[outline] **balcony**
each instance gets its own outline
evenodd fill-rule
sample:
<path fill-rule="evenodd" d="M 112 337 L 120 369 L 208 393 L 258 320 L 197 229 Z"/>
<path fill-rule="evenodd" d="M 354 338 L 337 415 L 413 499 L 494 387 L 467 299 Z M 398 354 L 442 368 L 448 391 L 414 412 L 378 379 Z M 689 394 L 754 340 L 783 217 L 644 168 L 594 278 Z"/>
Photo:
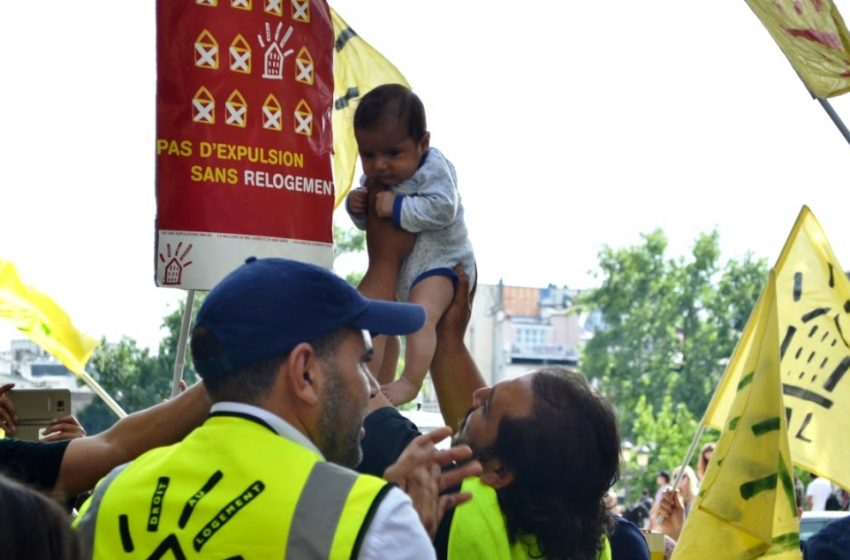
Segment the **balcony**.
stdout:
<path fill-rule="evenodd" d="M 511 363 L 555 364 L 570 365 L 577 365 L 579 356 L 577 350 L 573 347 L 561 344 L 512 344 L 510 350 L 509 357 Z"/>

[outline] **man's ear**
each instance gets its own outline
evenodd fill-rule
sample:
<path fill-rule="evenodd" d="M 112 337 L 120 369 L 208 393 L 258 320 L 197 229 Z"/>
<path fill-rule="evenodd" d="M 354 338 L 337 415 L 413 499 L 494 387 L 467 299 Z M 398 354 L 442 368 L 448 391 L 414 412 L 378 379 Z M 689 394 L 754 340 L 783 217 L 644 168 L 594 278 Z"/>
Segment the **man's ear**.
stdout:
<path fill-rule="evenodd" d="M 514 480 L 514 473 L 506 467 L 497 459 L 491 459 L 484 468 L 484 472 L 480 475 L 480 479 L 486 484 L 498 490 L 507 486 Z"/>
<path fill-rule="evenodd" d="M 430 145 L 430 132 L 426 131 L 419 143 L 420 151 L 424 152 L 428 150 Z"/>
<path fill-rule="evenodd" d="M 288 382 L 292 388 L 293 397 L 310 405 L 317 405 L 320 399 L 321 387 L 323 380 L 322 375 L 315 352 L 309 343 L 300 343 L 290 353 L 286 361 Z"/>

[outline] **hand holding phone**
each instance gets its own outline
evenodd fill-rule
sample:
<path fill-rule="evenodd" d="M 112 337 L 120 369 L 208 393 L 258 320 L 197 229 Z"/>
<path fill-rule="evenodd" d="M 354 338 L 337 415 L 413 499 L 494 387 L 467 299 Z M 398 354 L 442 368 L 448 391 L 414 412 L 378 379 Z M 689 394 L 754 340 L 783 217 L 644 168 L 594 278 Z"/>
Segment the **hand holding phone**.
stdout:
<path fill-rule="evenodd" d="M 16 438 L 36 441 L 43 438 L 45 431 L 55 419 L 67 416 L 71 413 L 71 400 L 70 389 L 29 389 L 13 390 L 8 392 L 7 396 L 12 401 L 16 415 L 14 435 Z"/>
<path fill-rule="evenodd" d="M 73 439 L 86 436 L 86 430 L 73 415 L 68 415 L 52 420 L 47 427 L 43 429 L 42 441 L 57 441 Z"/>

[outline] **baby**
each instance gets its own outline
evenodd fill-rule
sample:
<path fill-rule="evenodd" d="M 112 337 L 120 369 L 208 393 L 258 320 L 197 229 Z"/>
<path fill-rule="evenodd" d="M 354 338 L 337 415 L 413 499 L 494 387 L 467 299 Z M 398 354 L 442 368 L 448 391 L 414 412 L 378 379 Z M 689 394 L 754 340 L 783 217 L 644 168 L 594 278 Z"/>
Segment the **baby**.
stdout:
<path fill-rule="evenodd" d="M 375 210 L 379 217 L 391 218 L 396 227 L 417 234 L 414 249 L 401 265 L 396 298 L 423 306 L 427 314 L 426 324 L 420 331 L 407 337 L 404 369 L 399 380 L 381 379 L 383 392 L 395 406 L 415 399 L 429 368 L 436 348 L 436 324 L 452 300 L 457 279 L 453 267 L 460 263 L 465 271 L 475 271 L 474 257 L 463 218 L 464 213 L 457 187 L 456 174 L 453 166 L 437 148 L 430 147 L 430 134 L 427 130 L 424 106 L 415 94 L 402 85 L 389 84 L 375 88 L 363 97 L 355 111 L 354 128 L 364 174 L 361 184 L 365 185 L 367 178 L 387 188 L 376 195 Z M 346 207 L 355 225 L 362 230 L 366 226 L 367 192 L 362 185 L 348 195 Z"/>

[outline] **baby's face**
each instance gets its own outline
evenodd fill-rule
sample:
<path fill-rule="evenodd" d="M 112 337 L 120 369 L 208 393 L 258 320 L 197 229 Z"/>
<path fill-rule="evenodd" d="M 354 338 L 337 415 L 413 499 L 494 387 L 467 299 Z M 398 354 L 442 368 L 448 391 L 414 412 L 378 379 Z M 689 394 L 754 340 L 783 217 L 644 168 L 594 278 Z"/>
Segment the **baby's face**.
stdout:
<path fill-rule="evenodd" d="M 390 186 L 396 185 L 411 177 L 418 167 L 422 157 L 429 147 L 429 136 L 427 132 L 420 142 L 414 141 L 408 134 L 406 123 L 397 121 L 374 129 L 356 129 L 355 133 L 364 174 L 370 179 L 374 179 L 385 185 Z"/>

